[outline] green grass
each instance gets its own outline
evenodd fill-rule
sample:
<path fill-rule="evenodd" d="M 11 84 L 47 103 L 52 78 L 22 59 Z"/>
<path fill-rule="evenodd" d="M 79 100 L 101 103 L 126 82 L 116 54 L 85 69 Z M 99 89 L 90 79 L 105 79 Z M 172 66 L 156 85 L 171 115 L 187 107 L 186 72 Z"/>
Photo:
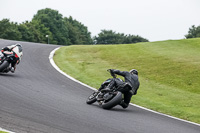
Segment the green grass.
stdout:
<path fill-rule="evenodd" d="M 0 132 L 1 133 L 7 133 L 9 132 L 1 131 Z"/>
<path fill-rule="evenodd" d="M 195 39 L 173 40 L 155 42 L 151 42 L 122 45 L 88 45 L 68 46 L 60 48 L 55 54 L 54 59 L 56 64 L 65 72 L 75 78 L 97 89 L 104 80 L 111 77 L 106 71 L 109 68 L 117 69 L 127 71 L 133 68 L 137 69 L 139 71 L 140 87 L 136 96 L 133 96 L 131 102 L 141 106 L 187 120 L 200 123 L 200 38 Z"/>

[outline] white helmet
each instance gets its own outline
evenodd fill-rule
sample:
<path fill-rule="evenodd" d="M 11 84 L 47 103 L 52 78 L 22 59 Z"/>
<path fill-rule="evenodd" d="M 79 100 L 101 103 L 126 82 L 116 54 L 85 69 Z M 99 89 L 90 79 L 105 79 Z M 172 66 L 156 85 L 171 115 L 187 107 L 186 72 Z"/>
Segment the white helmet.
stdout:
<path fill-rule="evenodd" d="M 18 46 L 19 50 L 19 52 L 22 52 L 22 45 L 18 43 L 14 45 L 17 46 Z"/>

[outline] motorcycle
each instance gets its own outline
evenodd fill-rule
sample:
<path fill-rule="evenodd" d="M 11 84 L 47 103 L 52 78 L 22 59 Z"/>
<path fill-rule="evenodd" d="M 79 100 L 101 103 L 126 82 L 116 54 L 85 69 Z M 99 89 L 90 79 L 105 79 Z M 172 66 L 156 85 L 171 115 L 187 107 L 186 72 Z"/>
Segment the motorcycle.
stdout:
<path fill-rule="evenodd" d="M 11 67 L 10 66 L 12 62 L 16 60 L 16 58 L 18 58 L 17 54 L 16 54 L 13 52 L 3 51 L 5 52 L 0 52 L 0 72 L 5 73 L 9 72 Z"/>
<path fill-rule="evenodd" d="M 110 109 L 118 105 L 123 99 L 123 94 L 119 91 L 118 90 L 119 87 L 115 87 L 115 86 L 109 90 L 105 91 L 106 90 L 102 90 L 107 87 L 112 80 L 113 79 L 108 79 L 102 83 L 103 89 L 96 91 L 91 94 L 86 101 L 87 104 L 92 104 L 96 102 L 98 102 L 100 106 L 104 109 Z M 113 78 L 116 78 L 116 76 L 110 69 L 106 70 L 110 73 Z M 122 79 L 117 78 L 120 80 Z"/>

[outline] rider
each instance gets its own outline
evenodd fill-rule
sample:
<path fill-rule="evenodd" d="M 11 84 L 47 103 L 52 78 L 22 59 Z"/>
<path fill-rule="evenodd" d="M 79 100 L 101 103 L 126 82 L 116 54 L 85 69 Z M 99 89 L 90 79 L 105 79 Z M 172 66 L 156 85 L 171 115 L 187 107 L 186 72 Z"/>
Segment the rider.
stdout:
<path fill-rule="evenodd" d="M 127 108 L 130 102 L 132 95 L 136 95 L 140 84 L 138 78 L 138 71 L 135 69 L 130 70 L 129 72 L 127 71 L 123 71 L 112 69 L 110 69 L 111 73 L 113 73 L 124 77 L 125 81 L 124 83 L 122 80 L 121 80 L 117 78 L 113 78 L 111 82 L 110 81 L 109 85 L 104 89 L 103 90 L 101 86 L 100 89 L 102 91 L 107 91 L 111 89 L 112 87 L 116 86 L 120 92 L 122 92 L 124 95 L 124 100 L 122 100 L 120 104 L 123 108 Z"/>
<path fill-rule="evenodd" d="M 18 43 L 17 44 L 9 46 L 7 46 L 3 48 L 2 48 L 1 52 L 3 53 L 5 51 L 14 52 L 14 54 L 16 54 L 15 58 L 16 56 L 15 60 L 11 63 L 11 67 L 10 70 L 13 74 L 15 72 L 16 68 L 16 64 L 19 64 L 21 60 L 21 58 L 23 54 L 22 49 L 22 45 Z"/>

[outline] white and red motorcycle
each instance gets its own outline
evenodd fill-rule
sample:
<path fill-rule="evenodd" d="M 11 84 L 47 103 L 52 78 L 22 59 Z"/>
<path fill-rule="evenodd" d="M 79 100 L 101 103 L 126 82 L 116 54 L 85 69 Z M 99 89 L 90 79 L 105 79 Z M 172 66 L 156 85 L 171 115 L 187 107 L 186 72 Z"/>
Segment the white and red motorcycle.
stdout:
<path fill-rule="evenodd" d="M 12 62 L 16 61 L 17 58 L 18 60 L 18 55 L 14 52 L 10 52 L 6 51 L 2 52 L 0 50 L 0 72 L 6 73 L 9 72 L 11 67 L 10 68 Z"/>

